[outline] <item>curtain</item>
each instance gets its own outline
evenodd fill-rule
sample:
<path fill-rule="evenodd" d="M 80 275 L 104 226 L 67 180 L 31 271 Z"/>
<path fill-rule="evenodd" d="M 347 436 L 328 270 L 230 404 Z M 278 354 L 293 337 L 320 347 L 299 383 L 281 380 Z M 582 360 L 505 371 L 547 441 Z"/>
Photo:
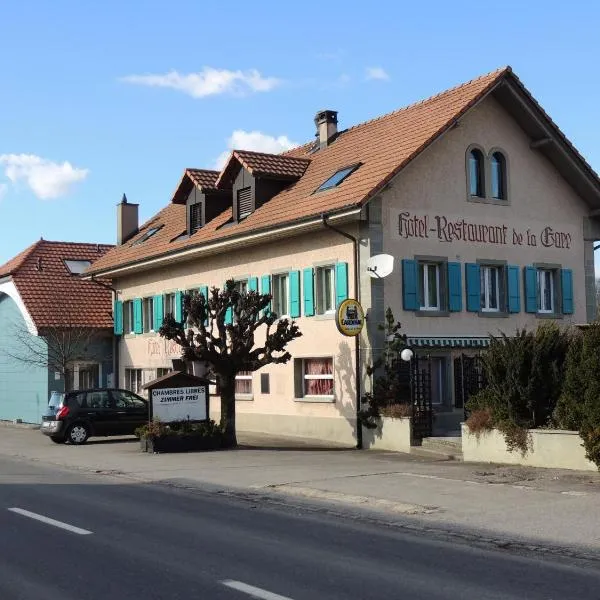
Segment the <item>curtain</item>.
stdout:
<path fill-rule="evenodd" d="M 331 358 L 318 358 L 316 359 L 304 359 L 304 366 L 305 395 L 323 396 L 324 395 L 333 395 L 333 362 Z"/>

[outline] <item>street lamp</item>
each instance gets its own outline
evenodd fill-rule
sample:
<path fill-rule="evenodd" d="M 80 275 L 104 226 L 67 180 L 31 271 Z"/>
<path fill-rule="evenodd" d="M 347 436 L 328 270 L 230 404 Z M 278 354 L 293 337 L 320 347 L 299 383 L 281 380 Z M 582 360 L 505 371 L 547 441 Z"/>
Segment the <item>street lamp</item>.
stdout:
<path fill-rule="evenodd" d="M 402 360 L 406 362 L 410 362 L 414 356 L 414 353 L 412 349 L 407 347 L 402 350 L 400 356 Z"/>

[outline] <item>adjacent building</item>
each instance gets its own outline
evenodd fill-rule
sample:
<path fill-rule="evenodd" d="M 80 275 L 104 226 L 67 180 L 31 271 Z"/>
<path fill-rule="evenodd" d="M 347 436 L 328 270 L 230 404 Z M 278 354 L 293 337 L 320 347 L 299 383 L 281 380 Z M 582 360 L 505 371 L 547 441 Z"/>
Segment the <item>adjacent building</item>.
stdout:
<path fill-rule="evenodd" d="M 0 267 L 0 420 L 20 420 L 31 423 L 39 423 L 51 392 L 113 385 L 113 344 L 112 291 L 103 284 L 81 278 L 81 273 L 113 247 L 105 245 L 46 241 L 42 239 Z"/>
<path fill-rule="evenodd" d="M 504 68 L 382 117 L 339 131 L 337 113 L 329 109 L 316 114 L 316 140 L 278 156 L 235 149 L 222 171 L 186 169 L 168 205 L 139 228 L 136 205 L 123 201 L 118 207 L 118 246 L 95 262 L 87 274 L 111 279 L 118 292 L 114 324 L 119 340 L 119 383 L 135 391 L 170 367 L 179 349 L 156 335 L 165 312 L 182 319 L 181 296 L 188 290 L 204 291 L 233 277 L 241 288 L 272 293 L 275 313 L 296 319 L 304 336 L 290 344 L 292 362 L 238 375 L 238 427 L 244 429 L 351 442 L 356 441 L 356 343 L 338 332 L 333 319 L 337 303 L 350 296 L 361 300 L 369 321 L 360 338 L 360 386 L 370 386 L 364 370 L 384 343 L 380 329 L 386 307 L 391 307 L 410 343 L 428 365 L 427 392 L 437 412 L 457 422 L 462 416 L 467 360 L 488 344 L 490 333 L 534 327 L 548 318 L 564 324 L 580 324 L 595 318 L 593 241 L 599 239 L 600 179 L 509 68 Z M 384 279 L 372 278 L 367 268 L 370 257 L 383 253 L 394 256 L 394 271 Z"/>

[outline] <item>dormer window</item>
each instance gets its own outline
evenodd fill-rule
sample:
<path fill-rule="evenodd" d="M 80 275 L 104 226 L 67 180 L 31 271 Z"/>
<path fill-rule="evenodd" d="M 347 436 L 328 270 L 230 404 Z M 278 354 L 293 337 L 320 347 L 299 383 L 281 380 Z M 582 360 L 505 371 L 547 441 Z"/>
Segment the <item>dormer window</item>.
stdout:
<path fill-rule="evenodd" d="M 157 227 L 152 227 L 147 230 L 141 237 L 134 241 L 132 245 L 138 245 L 144 242 L 156 234 L 162 227 L 163 226 L 155 226 Z"/>
<path fill-rule="evenodd" d="M 317 188 L 316 192 L 324 191 L 338 186 L 360 166 L 360 164 L 350 165 L 352 166 L 345 167 L 337 171 Z"/>
<path fill-rule="evenodd" d="M 190 221 L 189 226 L 189 232 L 191 236 L 198 231 L 202 226 L 202 203 L 198 203 L 190 205 L 189 216 Z"/>
<path fill-rule="evenodd" d="M 91 264 L 91 260 L 64 260 L 65 264 L 70 273 L 74 275 L 78 275 L 83 273 Z"/>
<path fill-rule="evenodd" d="M 237 210 L 238 220 L 242 220 L 251 214 L 253 208 L 252 191 L 251 187 L 245 187 L 237 191 Z"/>

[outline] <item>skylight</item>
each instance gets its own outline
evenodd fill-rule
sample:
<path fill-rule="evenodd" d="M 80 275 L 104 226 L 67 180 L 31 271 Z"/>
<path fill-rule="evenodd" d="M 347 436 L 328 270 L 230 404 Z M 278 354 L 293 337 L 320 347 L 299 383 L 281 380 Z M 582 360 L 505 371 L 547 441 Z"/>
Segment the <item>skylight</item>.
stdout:
<path fill-rule="evenodd" d="M 71 274 L 78 275 L 83 273 L 91 264 L 91 260 L 65 260 L 64 262 Z"/>
<path fill-rule="evenodd" d="M 136 245 L 140 244 L 144 242 L 154 235 L 160 230 L 162 226 L 156 226 L 158 227 L 153 227 L 149 229 L 139 238 L 135 241 L 134 241 L 132 245 Z"/>
<path fill-rule="evenodd" d="M 339 185 L 353 172 L 360 166 L 360 164 L 356 164 L 346 167 L 342 168 L 335 173 L 317 188 L 316 192 L 322 191 L 330 189 Z"/>

